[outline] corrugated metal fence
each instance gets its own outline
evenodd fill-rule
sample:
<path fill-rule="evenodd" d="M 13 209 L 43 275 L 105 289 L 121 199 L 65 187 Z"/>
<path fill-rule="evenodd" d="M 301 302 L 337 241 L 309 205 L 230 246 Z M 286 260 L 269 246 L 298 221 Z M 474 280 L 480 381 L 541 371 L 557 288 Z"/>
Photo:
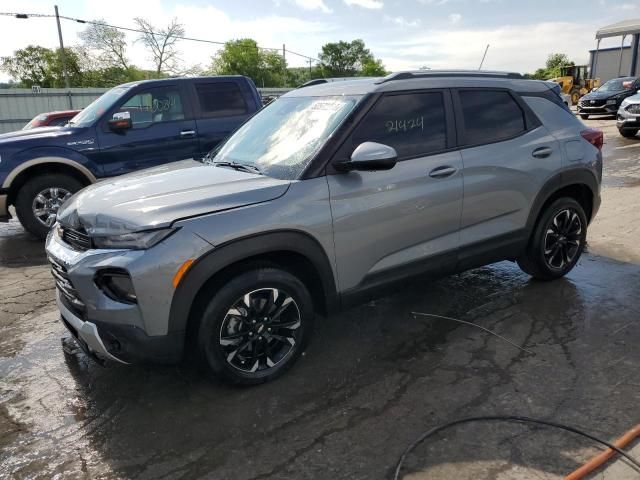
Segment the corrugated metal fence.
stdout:
<path fill-rule="evenodd" d="M 103 88 L 73 88 L 69 89 L 45 88 L 39 89 L 38 93 L 29 89 L 0 89 L 0 133 L 19 130 L 34 117 L 41 113 L 61 110 L 82 109 L 109 89 Z M 262 96 L 278 96 L 290 90 L 283 88 L 260 88 Z"/>

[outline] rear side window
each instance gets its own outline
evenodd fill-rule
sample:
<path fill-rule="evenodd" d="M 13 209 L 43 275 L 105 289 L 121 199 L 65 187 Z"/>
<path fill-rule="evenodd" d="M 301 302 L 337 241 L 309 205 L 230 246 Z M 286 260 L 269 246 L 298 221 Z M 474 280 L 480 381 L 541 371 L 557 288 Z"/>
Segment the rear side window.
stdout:
<path fill-rule="evenodd" d="M 211 83 L 197 83 L 195 86 L 200 106 L 201 116 L 205 118 L 215 117 L 242 115 L 247 114 L 247 105 L 239 87 L 236 83 L 230 82 L 213 82 Z"/>
<path fill-rule="evenodd" d="M 379 100 L 354 131 L 352 138 L 352 146 L 354 150 L 360 143 L 369 141 L 389 145 L 395 149 L 400 159 L 424 155 L 446 149 L 446 122 L 443 96 L 441 92 L 428 92 L 426 93 L 410 93 L 384 96 Z"/>
<path fill-rule="evenodd" d="M 461 90 L 459 94 L 463 117 L 464 144 L 471 145 L 491 143 L 511 138 L 525 131 L 525 120 L 524 113 L 518 104 L 508 92 L 504 91 L 478 90 Z"/>

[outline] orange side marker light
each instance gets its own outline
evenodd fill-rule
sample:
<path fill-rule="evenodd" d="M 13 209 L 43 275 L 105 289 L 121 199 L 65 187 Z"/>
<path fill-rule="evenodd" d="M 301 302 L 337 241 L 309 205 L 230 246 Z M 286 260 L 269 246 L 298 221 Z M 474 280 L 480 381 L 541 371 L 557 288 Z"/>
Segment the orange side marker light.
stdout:
<path fill-rule="evenodd" d="M 189 259 L 183 263 L 180 267 L 175 274 L 173 278 L 173 285 L 174 289 L 177 288 L 180 283 L 182 279 L 194 262 L 194 259 Z"/>

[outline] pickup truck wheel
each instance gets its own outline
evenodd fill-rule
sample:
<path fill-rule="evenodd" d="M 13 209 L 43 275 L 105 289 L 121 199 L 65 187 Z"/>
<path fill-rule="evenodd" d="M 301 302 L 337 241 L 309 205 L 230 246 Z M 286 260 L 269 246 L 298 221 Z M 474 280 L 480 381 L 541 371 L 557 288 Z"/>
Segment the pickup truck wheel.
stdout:
<path fill-rule="evenodd" d="M 82 183 L 72 177 L 62 174 L 43 174 L 35 177 L 27 181 L 19 190 L 16 197 L 15 206 L 18 219 L 25 229 L 37 237 L 44 239 L 51 227 L 55 223 L 57 210 L 71 195 L 83 188 Z"/>
<path fill-rule="evenodd" d="M 585 247 L 587 230 L 587 220 L 582 206 L 572 198 L 564 197 L 555 201 L 543 212 L 536 226 L 525 253 L 517 262 L 522 270 L 538 280 L 552 280 L 562 277 L 571 271 L 579 259 Z"/>
<path fill-rule="evenodd" d="M 221 286 L 206 308 L 200 322 L 197 339 L 200 356 L 214 374 L 231 383 L 246 385 L 259 384 L 276 378 L 292 366 L 304 350 L 313 329 L 314 311 L 311 297 L 306 287 L 298 278 L 283 270 L 269 267 L 247 271 L 236 276 Z"/>
<path fill-rule="evenodd" d="M 623 137 L 628 138 L 634 138 L 640 130 L 638 129 L 619 129 L 619 132 Z"/>

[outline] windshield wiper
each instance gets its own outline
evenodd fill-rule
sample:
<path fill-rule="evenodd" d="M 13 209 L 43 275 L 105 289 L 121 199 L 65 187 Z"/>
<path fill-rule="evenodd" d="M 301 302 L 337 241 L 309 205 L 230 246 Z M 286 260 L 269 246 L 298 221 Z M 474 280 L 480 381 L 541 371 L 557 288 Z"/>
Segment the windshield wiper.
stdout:
<path fill-rule="evenodd" d="M 246 164 L 234 162 L 224 161 L 218 161 L 214 162 L 210 162 L 212 165 L 220 167 L 227 167 L 246 172 L 251 173 L 255 173 L 260 175 L 264 175 L 260 168 L 254 165 L 250 164 Z"/>

